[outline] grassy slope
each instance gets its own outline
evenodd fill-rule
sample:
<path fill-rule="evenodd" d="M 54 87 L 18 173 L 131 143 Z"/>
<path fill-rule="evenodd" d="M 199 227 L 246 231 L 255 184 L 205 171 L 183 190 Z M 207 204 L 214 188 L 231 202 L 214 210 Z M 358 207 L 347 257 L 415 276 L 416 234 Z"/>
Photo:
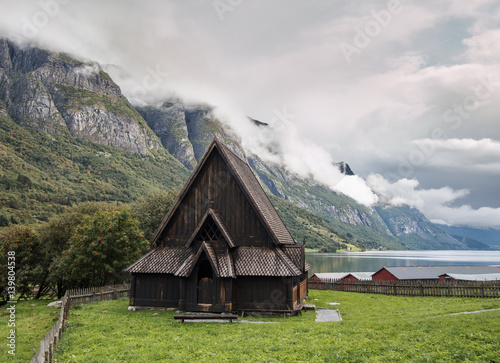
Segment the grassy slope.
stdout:
<path fill-rule="evenodd" d="M 325 221 L 314 214 L 304 209 L 299 207 L 288 201 L 271 195 L 268 196 L 285 224 L 296 241 L 300 244 L 305 244 L 307 248 L 317 249 L 324 245 L 328 245 L 335 243 L 346 242 L 335 234 L 335 232 Z"/>
<path fill-rule="evenodd" d="M 0 213 L 12 215 L 21 223 L 32 223 L 38 219 L 45 220 L 53 214 L 61 212 L 63 208 L 76 202 L 91 200 L 129 202 L 153 189 L 163 188 L 167 189 L 183 184 L 188 175 L 188 171 L 166 151 L 161 149 L 149 155 L 132 154 L 115 149 L 78 140 L 66 135 L 52 135 L 41 131 L 26 129 L 13 122 L 8 116 L 0 103 Z M 29 178 L 30 183 L 23 183 L 24 179 L 19 180 L 19 175 Z"/>
<path fill-rule="evenodd" d="M 499 299 L 395 297 L 380 295 L 311 290 L 308 300 L 320 307 L 329 307 L 328 302 L 339 302 L 338 308 L 343 318 L 343 322 L 315 323 L 315 312 L 306 312 L 301 316 L 289 318 L 265 317 L 244 319 L 274 322 L 269 324 L 186 323 L 182 325 L 173 319 L 174 311 L 147 311 L 131 312 L 127 311 L 128 300 L 121 300 L 90 304 L 70 311 L 68 328 L 58 349 L 57 358 L 59 362 L 154 362 L 158 361 L 187 362 L 348 362 L 358 361 L 369 362 L 403 361 L 408 362 L 497 361 L 500 356 L 500 310 L 469 315 L 445 316 L 450 313 L 488 309 L 500 308 Z"/>

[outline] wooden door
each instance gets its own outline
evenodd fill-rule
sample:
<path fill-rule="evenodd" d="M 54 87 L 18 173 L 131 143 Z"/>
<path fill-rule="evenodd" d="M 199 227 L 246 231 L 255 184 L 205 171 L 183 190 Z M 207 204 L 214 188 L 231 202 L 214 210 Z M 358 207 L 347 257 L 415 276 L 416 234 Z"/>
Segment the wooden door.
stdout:
<path fill-rule="evenodd" d="M 200 279 L 198 285 L 198 297 L 197 302 L 200 304 L 212 304 L 213 286 L 213 281 L 212 279 L 208 277 L 203 277 L 205 278 Z"/>

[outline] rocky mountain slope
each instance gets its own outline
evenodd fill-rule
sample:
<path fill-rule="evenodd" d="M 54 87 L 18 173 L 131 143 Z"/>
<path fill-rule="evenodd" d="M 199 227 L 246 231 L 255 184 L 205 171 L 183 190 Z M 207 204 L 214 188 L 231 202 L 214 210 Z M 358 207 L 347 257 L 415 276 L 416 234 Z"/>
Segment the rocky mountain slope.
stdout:
<path fill-rule="evenodd" d="M 128 202 L 154 188 L 169 188 L 183 183 L 215 135 L 219 137 L 249 163 L 296 237 L 311 247 L 337 246 L 346 241 L 367 249 L 378 248 L 449 249 L 468 248 L 465 242 L 454 239 L 431 223 L 418 210 L 385 206 L 368 208 L 316 181 L 290 173 L 281 165 L 264 161 L 258 156 L 243 150 L 235 133 L 216 118 L 212 107 L 205 104 L 188 105 L 177 99 L 170 99 L 158 104 L 134 108 L 109 76 L 95 62 L 78 60 L 67 55 L 55 53 L 37 48 L 22 48 L 8 41 L 0 40 L 0 117 L 2 132 L 0 147 L 2 158 L 0 173 L 0 213 L 12 221 L 21 220 L 43 219 L 67 205 L 84 200 L 113 200 Z M 337 166 L 348 177 L 353 174 L 348 164 L 341 162 Z M 249 118 L 249 122 L 254 122 L 265 128 L 267 124 Z"/>
<path fill-rule="evenodd" d="M 135 153 L 146 154 L 153 150 L 157 150 L 161 145 L 157 137 L 146 124 L 143 119 L 123 95 L 119 88 L 97 63 L 77 60 L 64 54 L 55 53 L 34 47 L 22 48 L 6 40 L 0 40 L 0 99 L 6 104 L 9 115 L 17 123 L 23 126 L 57 134 L 69 134 L 77 138 Z"/>

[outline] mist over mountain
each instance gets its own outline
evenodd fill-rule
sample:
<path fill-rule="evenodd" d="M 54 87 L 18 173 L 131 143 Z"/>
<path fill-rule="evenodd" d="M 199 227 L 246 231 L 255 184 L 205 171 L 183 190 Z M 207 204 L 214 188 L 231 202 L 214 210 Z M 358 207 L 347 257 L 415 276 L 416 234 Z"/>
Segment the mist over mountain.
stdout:
<path fill-rule="evenodd" d="M 55 140 L 44 153 L 29 156 L 15 145 L 13 138 L 2 137 L 2 149 L 10 163 L 2 163 L 0 191 L 2 195 L 2 212 L 18 219 L 32 221 L 27 200 L 22 201 L 22 192 L 28 190 L 27 197 L 33 199 L 46 216 L 59 210 L 61 206 L 84 200 L 102 199 L 128 202 L 155 188 L 169 188 L 182 183 L 201 157 L 214 136 L 218 137 L 249 163 L 268 194 L 280 198 L 278 210 L 305 244 L 316 248 L 332 243 L 351 243 L 362 248 L 415 249 L 472 249 L 465 241 L 454 238 L 432 223 L 416 208 L 378 203 L 364 204 L 348 196 L 349 188 L 357 188 L 365 182 L 354 174 L 346 161 L 328 165 L 330 171 L 346 193 L 333 190 L 328 178 L 321 178 L 311 173 L 299 173 L 289 167 L 286 151 L 281 144 L 266 143 L 266 137 L 259 141 L 265 150 L 246 145 L 240 134 L 220 118 L 215 108 L 209 104 L 188 102 L 173 97 L 153 104 L 133 107 L 110 76 L 96 62 L 79 60 L 67 54 L 53 52 L 34 47 L 20 47 L 6 40 L 0 40 L 0 91 L 2 126 L 5 135 L 19 134 L 29 148 L 39 151 L 48 140 Z M 270 130 L 272 125 L 247 117 L 245 127 Z M 49 185 L 72 196 L 67 200 L 56 202 Z M 50 172 L 42 168 L 42 155 L 52 159 Z M 307 219 L 300 218 L 300 208 L 307 211 Z M 27 185 L 20 176 L 27 177 L 30 181 Z M 133 168 L 126 166 L 137 160 Z M 58 161 L 66 167 L 57 166 Z M 76 196 L 70 189 L 77 190 Z"/>

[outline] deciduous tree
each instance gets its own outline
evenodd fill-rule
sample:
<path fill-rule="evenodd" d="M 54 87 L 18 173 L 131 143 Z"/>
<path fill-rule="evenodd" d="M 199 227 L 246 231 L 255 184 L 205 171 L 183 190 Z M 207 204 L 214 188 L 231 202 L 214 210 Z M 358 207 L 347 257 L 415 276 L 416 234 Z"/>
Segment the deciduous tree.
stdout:
<path fill-rule="evenodd" d="M 69 241 L 67 250 L 63 251 L 60 267 L 70 283 L 71 287 L 80 287 L 99 286 L 107 284 L 123 282 L 129 275 L 123 270 L 146 252 L 149 246 L 138 226 L 138 222 L 132 218 L 129 208 L 124 208 L 119 211 L 101 211 L 92 216 L 84 217 L 83 223 L 78 226 Z"/>

